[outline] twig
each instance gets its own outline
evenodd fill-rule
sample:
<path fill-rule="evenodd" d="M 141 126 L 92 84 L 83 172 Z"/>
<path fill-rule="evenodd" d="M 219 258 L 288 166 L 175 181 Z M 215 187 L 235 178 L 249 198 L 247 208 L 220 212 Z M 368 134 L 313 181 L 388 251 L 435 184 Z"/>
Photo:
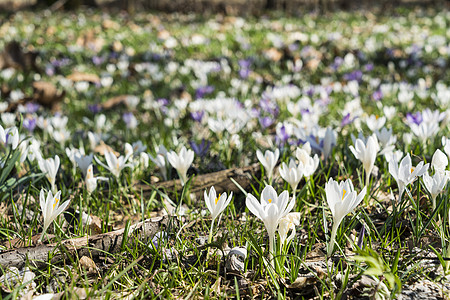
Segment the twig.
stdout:
<path fill-rule="evenodd" d="M 258 172 L 260 168 L 259 163 L 242 168 L 232 168 L 217 172 L 200 175 L 196 176 L 190 186 L 190 192 L 197 196 L 201 196 L 206 188 L 207 189 L 214 185 L 217 193 L 227 192 L 227 193 L 232 191 L 235 193 L 242 191 L 233 183 L 232 179 L 237 182 L 244 189 L 250 186 L 252 176 Z M 170 190 L 174 188 L 178 190 L 182 189 L 181 181 L 179 179 L 159 183 L 152 185 L 141 184 L 134 187 L 138 190 L 142 190 L 144 195 L 151 193 L 153 190 L 158 188 Z"/>
<path fill-rule="evenodd" d="M 125 233 L 126 239 L 137 239 L 141 241 L 147 239 L 151 239 L 163 226 L 167 227 L 173 219 L 167 216 L 150 219 L 137 223 L 129 227 L 128 234 L 125 232 L 125 228 L 107 233 L 99 234 L 92 236 L 65 240 L 58 243 L 48 244 L 42 244 L 32 247 L 25 247 L 13 249 L 0 253 L 0 265 L 2 268 L 13 267 L 22 268 L 28 260 L 37 267 L 46 267 L 49 257 L 51 257 L 51 264 L 64 259 L 67 254 L 73 254 L 78 253 L 78 256 L 98 257 L 106 252 L 111 253 L 116 253 L 121 251 L 123 241 Z"/>

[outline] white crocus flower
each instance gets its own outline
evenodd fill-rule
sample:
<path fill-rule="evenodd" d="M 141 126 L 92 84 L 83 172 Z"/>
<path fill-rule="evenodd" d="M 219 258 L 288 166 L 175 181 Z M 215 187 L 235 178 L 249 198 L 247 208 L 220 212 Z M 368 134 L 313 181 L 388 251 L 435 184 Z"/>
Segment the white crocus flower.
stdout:
<path fill-rule="evenodd" d="M 43 231 L 41 235 L 40 240 L 42 240 L 44 234 L 48 228 L 51 223 L 55 220 L 57 216 L 63 212 L 68 206 L 70 201 L 65 201 L 61 206 L 60 203 L 61 191 L 58 191 L 54 197 L 51 191 L 48 192 L 47 197 L 45 197 L 44 191 L 45 190 L 41 189 L 40 194 L 40 204 L 41 210 L 43 215 L 44 223 Z"/>
<path fill-rule="evenodd" d="M 369 129 L 373 132 L 374 132 L 381 129 L 385 124 L 386 122 L 386 117 L 380 117 L 376 115 L 371 115 L 366 119 L 366 123 Z"/>
<path fill-rule="evenodd" d="M 289 213 L 284 217 L 280 219 L 278 231 L 280 238 L 280 246 L 282 250 L 284 243 L 288 244 L 294 237 L 296 232 L 295 227 L 299 225 L 300 223 L 300 213 L 296 212 L 292 213 Z M 292 230 L 291 235 L 290 233 L 289 238 L 287 235 L 290 230 Z"/>
<path fill-rule="evenodd" d="M 400 150 L 396 150 L 396 151 L 385 153 L 385 160 L 388 162 L 394 159 L 397 161 L 401 160 L 401 159 L 404 155 L 402 151 Z"/>
<path fill-rule="evenodd" d="M 142 142 L 143 141 L 138 140 L 138 141 L 133 143 L 132 146 L 133 150 L 133 154 L 136 158 L 138 156 L 147 149 L 147 145 L 146 147 Z"/>
<path fill-rule="evenodd" d="M 442 192 L 447 182 L 448 178 L 446 174 L 444 173 L 437 172 L 432 176 L 430 176 L 427 171 L 423 176 L 423 181 L 425 186 L 427 190 L 430 194 L 432 198 L 433 211 L 436 207 L 436 199 L 438 195 Z"/>
<path fill-rule="evenodd" d="M 393 133 L 392 128 L 390 130 L 384 127 L 380 129 L 382 130 L 376 130 L 375 133 L 379 143 L 380 147 L 380 152 L 379 154 L 381 155 L 392 152 L 394 150 L 397 139 L 392 133 Z"/>
<path fill-rule="evenodd" d="M 437 121 L 433 122 L 429 122 L 431 123 L 423 122 L 422 122 L 418 125 L 414 123 L 410 124 L 411 131 L 417 136 L 422 144 L 426 146 L 428 139 L 432 138 L 438 133 L 439 129 L 439 125 Z"/>
<path fill-rule="evenodd" d="M 85 176 L 86 176 L 88 169 L 89 165 L 91 165 L 94 157 L 93 153 L 86 155 L 80 153 L 76 153 L 74 158 L 78 166 L 82 172 L 84 177 Z"/>
<path fill-rule="evenodd" d="M 398 166 L 398 162 L 395 158 L 389 161 L 389 173 L 393 176 L 396 181 L 398 185 L 399 191 L 399 201 L 400 201 L 403 193 L 407 185 L 415 181 L 418 176 L 421 176 L 428 170 L 429 164 L 424 165 L 423 160 L 413 169 L 412 164 L 409 154 L 402 159 L 402 160 Z"/>
<path fill-rule="evenodd" d="M 390 120 L 394 118 L 396 114 L 397 110 L 395 106 L 383 106 L 383 110 L 384 114 L 388 120 Z"/>
<path fill-rule="evenodd" d="M 365 186 L 368 186 L 371 172 L 374 166 L 375 161 L 379 148 L 378 142 L 376 137 L 377 136 L 373 135 L 368 138 L 367 143 L 364 143 L 361 139 L 357 139 L 355 143 L 355 147 L 351 146 L 349 147 L 351 151 L 355 156 L 359 160 L 362 162 L 363 166 L 366 176 Z"/>
<path fill-rule="evenodd" d="M 299 161 L 299 165 L 302 167 L 303 171 L 303 176 L 307 177 L 308 178 L 313 175 L 317 168 L 318 168 L 319 162 L 319 158 L 316 153 L 312 158 L 304 146 L 303 148 L 297 148 L 296 151 L 296 157 Z M 308 145 L 309 147 L 309 143 L 307 143 Z"/>
<path fill-rule="evenodd" d="M 212 239 L 212 235 L 213 227 L 215 219 L 219 216 L 232 200 L 233 193 L 231 192 L 227 198 L 227 193 L 222 193 L 217 196 L 215 188 L 211 187 L 208 195 L 205 189 L 204 196 L 207 207 L 211 214 L 212 218 L 211 228 L 210 229 L 208 243 L 211 243 Z M 217 226 L 219 225 L 220 219 L 218 220 Z"/>
<path fill-rule="evenodd" d="M 442 145 L 444 149 L 444 151 L 450 159 L 450 139 L 445 137 L 442 137 Z"/>
<path fill-rule="evenodd" d="M 94 177 L 93 174 L 93 168 L 92 164 L 90 164 L 87 169 L 85 180 L 85 182 L 86 188 L 89 194 L 90 194 L 96 189 L 98 180 L 104 181 L 108 181 L 108 178 L 104 177 Z"/>
<path fill-rule="evenodd" d="M 6 143 L 6 133 L 4 128 L 0 125 L 0 142 L 4 144 Z"/>
<path fill-rule="evenodd" d="M 19 143 L 19 135 L 17 127 L 10 127 L 5 130 L 5 139 L 8 144 L 10 144 L 12 149 L 15 150 L 17 147 Z"/>
<path fill-rule="evenodd" d="M 275 166 L 277 163 L 279 156 L 279 149 L 277 149 L 273 152 L 267 149 L 264 154 L 264 156 L 260 150 L 257 150 L 257 157 L 260 162 L 263 166 L 266 172 L 267 172 L 267 176 L 270 183 L 272 180 L 273 170 Z"/>
<path fill-rule="evenodd" d="M 194 159 L 194 153 L 192 150 L 188 150 L 183 145 L 183 147 L 178 155 L 175 151 L 171 151 L 167 154 L 167 158 L 172 167 L 176 169 L 180 178 L 182 186 L 187 182 L 187 171 L 191 165 Z"/>
<path fill-rule="evenodd" d="M 28 147 L 28 153 L 27 157 L 31 162 L 37 159 L 38 161 L 42 159 L 41 146 L 39 141 L 32 137 Z"/>
<path fill-rule="evenodd" d="M 29 151 L 29 141 L 27 140 L 22 140 L 19 145 L 19 150 L 21 154 L 19 161 L 21 163 L 23 163 L 27 158 Z"/>
<path fill-rule="evenodd" d="M 326 199 L 332 213 L 333 219 L 333 225 L 332 229 L 331 238 L 327 248 L 327 253 L 329 257 L 333 251 L 337 230 L 344 217 L 349 213 L 353 211 L 356 207 L 363 199 L 366 193 L 366 187 L 358 194 L 354 189 L 353 185 L 350 179 L 348 179 L 339 183 L 331 178 L 325 185 Z"/>
<path fill-rule="evenodd" d="M 83 147 L 79 149 L 71 147 L 70 148 L 66 147 L 65 150 L 67 156 L 71 162 L 73 166 L 73 168 L 74 174 L 77 164 L 77 162 L 75 158 L 77 156 L 85 155 Z"/>
<path fill-rule="evenodd" d="M 51 185 L 51 189 L 55 194 L 56 190 L 55 181 L 56 181 L 56 177 L 60 164 L 60 159 L 58 155 L 56 155 L 55 158 L 51 158 L 45 159 L 41 158 L 38 160 L 38 164 L 41 171 L 46 174 L 46 177 Z"/>
<path fill-rule="evenodd" d="M 289 163 L 289 167 L 286 163 L 283 162 L 279 170 L 281 177 L 287 182 L 288 182 L 291 187 L 293 191 L 294 195 L 297 188 L 298 184 L 301 180 L 303 173 L 302 167 L 301 165 L 297 165 L 293 159 L 290 159 Z"/>
<path fill-rule="evenodd" d="M 434 154 L 432 158 L 431 166 L 433 167 L 435 171 L 441 174 L 441 176 L 443 176 L 447 167 L 448 163 L 448 159 L 446 154 L 444 154 L 441 150 L 437 149 Z"/>
<path fill-rule="evenodd" d="M 322 152 L 324 156 L 324 159 L 327 160 L 327 159 L 331 153 L 333 148 L 336 144 L 336 132 L 332 129 L 329 126 L 326 130 L 323 142 Z"/>
<path fill-rule="evenodd" d="M 132 167 L 132 165 L 126 163 L 129 157 L 130 156 L 125 156 L 116 157 L 116 156 L 113 152 L 109 151 L 105 151 L 104 155 L 106 160 L 107 165 L 103 164 L 96 156 L 95 160 L 103 167 L 108 170 L 118 179 L 120 176 L 121 171 L 126 167 Z"/>
<path fill-rule="evenodd" d="M 162 145 L 160 145 L 157 151 L 157 153 L 155 157 L 154 157 L 151 155 L 149 155 L 149 157 L 157 166 L 164 180 L 167 180 L 167 164 L 166 162 L 167 152 L 166 148 Z"/>
<path fill-rule="evenodd" d="M 288 191 L 284 191 L 278 196 L 272 186 L 268 185 L 262 190 L 260 202 L 251 194 L 247 194 L 246 203 L 247 208 L 257 217 L 263 221 L 269 236 L 269 257 L 273 267 L 273 262 L 271 259 L 274 252 L 275 233 L 278 227 L 281 218 L 287 215 L 293 209 L 295 202 L 293 197 L 290 201 Z"/>

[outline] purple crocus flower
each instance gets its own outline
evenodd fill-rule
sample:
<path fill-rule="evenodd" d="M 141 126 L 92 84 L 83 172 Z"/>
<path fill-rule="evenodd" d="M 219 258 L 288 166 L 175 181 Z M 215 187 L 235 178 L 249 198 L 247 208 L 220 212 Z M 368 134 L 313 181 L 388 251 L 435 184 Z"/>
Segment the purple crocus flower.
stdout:
<path fill-rule="evenodd" d="M 93 105 L 88 105 L 88 107 L 89 111 L 90 111 L 94 114 L 96 114 L 100 112 L 101 111 L 101 107 L 100 104 L 91 104 Z"/>
<path fill-rule="evenodd" d="M 343 64 L 344 60 L 342 57 L 338 56 L 336 57 L 335 58 L 333 64 L 331 66 L 335 71 Z"/>
<path fill-rule="evenodd" d="M 374 65 L 371 63 L 369 63 L 364 66 L 364 70 L 368 72 L 372 71 L 374 69 Z"/>
<path fill-rule="evenodd" d="M 214 92 L 215 89 L 214 86 L 204 86 L 196 89 L 196 99 L 202 98 L 206 95 L 208 95 Z"/>
<path fill-rule="evenodd" d="M 351 81 L 355 80 L 359 82 L 361 81 L 362 77 L 363 74 L 361 70 L 355 70 L 351 72 L 344 75 L 343 78 L 343 79 L 347 81 Z"/>
<path fill-rule="evenodd" d="M 46 65 L 45 70 L 46 75 L 51 76 L 53 76 L 55 73 L 55 69 L 51 64 L 47 64 L 49 65 Z"/>
<path fill-rule="evenodd" d="M 128 125 L 129 125 L 131 121 L 132 121 L 134 116 L 133 115 L 131 112 L 125 112 L 122 116 L 123 121 Z"/>
<path fill-rule="evenodd" d="M 102 64 L 105 60 L 105 58 L 100 56 L 95 55 L 95 56 L 92 57 L 92 62 L 95 63 L 93 64 L 97 66 Z"/>
<path fill-rule="evenodd" d="M 417 112 L 413 114 L 411 113 L 407 113 L 406 116 L 407 122 L 411 124 L 416 123 L 414 124 L 421 125 L 419 124 L 423 121 L 422 116 L 420 112 Z"/>
<path fill-rule="evenodd" d="M 238 65 L 239 63 L 240 68 L 239 72 L 239 76 L 243 79 L 247 79 L 250 73 L 251 60 L 249 59 L 245 59 L 243 60 L 239 60 Z"/>
<path fill-rule="evenodd" d="M 196 155 L 203 157 L 207 154 L 210 147 L 211 143 L 210 141 L 206 142 L 205 139 L 202 139 L 202 142 L 199 144 L 197 144 L 193 141 L 189 141 L 189 144 Z"/>
<path fill-rule="evenodd" d="M 270 116 L 266 116 L 264 117 L 260 117 L 259 120 L 260 123 L 263 128 L 264 129 L 272 125 L 274 122 L 273 118 L 269 117 Z"/>
<path fill-rule="evenodd" d="M 66 58 L 61 58 L 63 59 L 56 59 L 51 61 L 51 64 L 56 68 L 60 68 L 69 64 L 70 63 L 70 59 Z"/>
<path fill-rule="evenodd" d="M 292 43 L 288 46 L 289 50 L 289 51 L 294 52 L 299 50 L 299 44 L 298 42 L 294 42 L 295 43 Z"/>
<path fill-rule="evenodd" d="M 251 60 L 249 59 L 240 59 L 238 63 L 241 68 L 244 68 L 249 69 L 251 65 Z"/>
<path fill-rule="evenodd" d="M 284 145 L 288 140 L 290 136 L 289 135 L 286 131 L 286 129 L 284 125 L 282 125 L 279 131 L 277 129 L 276 142 L 276 143 L 280 145 Z"/>
<path fill-rule="evenodd" d="M 36 112 L 40 107 L 40 105 L 36 103 L 32 102 L 28 102 L 26 105 L 26 109 L 27 113 L 32 114 Z"/>
<path fill-rule="evenodd" d="M 36 119 L 32 118 L 25 118 L 23 121 L 23 127 L 29 131 L 31 133 L 33 132 L 36 126 Z"/>
<path fill-rule="evenodd" d="M 347 113 L 343 118 L 341 121 L 341 127 L 343 127 L 347 125 L 352 123 L 354 121 L 351 118 L 350 113 Z"/>
<path fill-rule="evenodd" d="M 239 71 L 239 75 L 242 79 L 246 79 L 248 78 L 250 74 L 250 70 L 248 69 L 240 69 Z"/>
<path fill-rule="evenodd" d="M 308 114 L 310 114 L 311 113 L 309 109 L 301 109 L 301 111 L 300 112 L 302 116 Z"/>
<path fill-rule="evenodd" d="M 204 111 L 193 111 L 195 112 L 191 112 L 191 116 L 194 121 L 201 123 L 202 120 L 204 115 Z"/>
<path fill-rule="evenodd" d="M 157 102 L 162 106 L 166 106 L 170 103 L 169 102 L 166 98 L 161 98 L 157 99 Z"/>
<path fill-rule="evenodd" d="M 260 106 L 262 110 L 263 111 L 271 115 L 277 116 L 279 112 L 279 108 L 275 101 L 272 101 L 266 93 L 263 93 L 262 98 L 260 101 Z"/>
<path fill-rule="evenodd" d="M 375 91 L 372 95 L 372 99 L 375 101 L 380 101 L 383 97 L 382 91 L 379 89 Z"/>
<path fill-rule="evenodd" d="M 306 92 L 306 93 L 308 97 L 312 97 L 314 95 L 315 91 L 314 87 L 310 87 Z"/>

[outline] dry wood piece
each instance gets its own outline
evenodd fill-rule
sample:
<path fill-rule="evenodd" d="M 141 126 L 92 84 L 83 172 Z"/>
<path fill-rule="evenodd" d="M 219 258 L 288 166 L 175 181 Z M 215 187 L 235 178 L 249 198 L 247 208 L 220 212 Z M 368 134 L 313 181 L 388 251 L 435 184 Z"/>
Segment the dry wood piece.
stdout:
<path fill-rule="evenodd" d="M 240 192 L 240 190 L 233 182 L 230 178 L 233 178 L 242 188 L 246 189 L 249 187 L 252 180 L 252 175 L 257 175 L 260 169 L 259 163 L 254 164 L 243 168 L 233 168 L 211 173 L 200 175 L 194 178 L 189 191 L 197 196 L 201 196 L 205 189 L 209 189 L 213 185 L 218 193 L 227 192 Z M 138 190 L 142 189 L 144 195 L 151 192 L 157 188 L 167 189 L 170 190 L 174 188 L 181 191 L 182 187 L 180 180 L 174 180 L 158 183 L 152 186 L 146 185 L 139 185 L 136 187 Z"/>
<path fill-rule="evenodd" d="M 21 270 L 25 265 L 26 261 L 29 261 L 38 267 L 47 267 L 48 256 L 52 256 L 51 262 L 54 263 L 61 260 L 68 254 L 72 255 L 76 253 L 79 257 L 86 256 L 94 258 L 105 254 L 105 251 L 111 253 L 119 252 L 123 243 L 129 243 L 131 239 L 135 238 L 141 241 L 145 239 L 151 240 L 152 237 L 164 227 L 168 227 L 171 221 L 176 220 L 166 216 L 143 221 L 130 226 L 126 239 L 124 240 L 125 229 L 122 229 L 106 233 L 97 235 L 66 240 L 59 243 L 47 244 L 43 244 L 32 247 L 27 247 L 10 250 L 0 253 L 0 264 L 1 268 L 16 267 Z"/>

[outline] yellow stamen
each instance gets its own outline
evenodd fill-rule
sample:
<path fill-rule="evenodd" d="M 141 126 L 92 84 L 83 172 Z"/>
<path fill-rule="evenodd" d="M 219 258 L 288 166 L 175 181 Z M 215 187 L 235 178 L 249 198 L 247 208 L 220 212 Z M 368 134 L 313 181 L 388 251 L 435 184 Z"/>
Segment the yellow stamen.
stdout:
<path fill-rule="evenodd" d="M 116 168 L 119 169 L 119 165 L 120 166 L 118 161 L 116 164 Z"/>
<path fill-rule="evenodd" d="M 221 195 L 220 192 L 218 196 L 215 200 L 215 204 L 217 205 L 218 201 L 220 198 Z"/>
<path fill-rule="evenodd" d="M 377 120 L 379 119 L 379 115 L 377 115 L 375 116 Z"/>
<path fill-rule="evenodd" d="M 268 199 L 268 202 L 271 203 L 272 201 L 272 199 Z"/>
<path fill-rule="evenodd" d="M 411 173 L 413 173 L 414 169 L 412 167 L 411 169 Z"/>
<path fill-rule="evenodd" d="M 55 198 L 55 203 L 53 205 L 53 209 L 54 209 L 59 200 L 58 198 Z"/>
<path fill-rule="evenodd" d="M 342 200 L 343 200 L 346 193 L 346 190 L 344 188 L 343 193 Z"/>

